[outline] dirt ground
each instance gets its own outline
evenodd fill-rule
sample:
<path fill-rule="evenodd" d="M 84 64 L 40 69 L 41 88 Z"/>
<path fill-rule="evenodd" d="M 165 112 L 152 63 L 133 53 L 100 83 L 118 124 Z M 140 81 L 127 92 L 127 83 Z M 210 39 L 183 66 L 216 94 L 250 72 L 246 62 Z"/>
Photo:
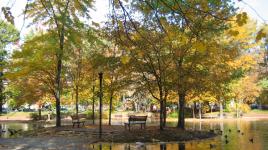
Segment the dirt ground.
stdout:
<path fill-rule="evenodd" d="M 99 126 L 89 125 L 84 127 L 79 128 L 70 126 L 66 126 L 58 128 L 54 127 L 49 128 L 45 128 L 34 131 L 27 132 L 23 133 L 23 137 L 78 137 L 87 139 L 91 142 L 109 142 L 120 143 L 143 142 L 156 142 L 160 141 L 164 142 L 179 141 L 185 141 L 209 138 L 217 135 L 216 133 L 209 131 L 198 131 L 182 130 L 172 127 L 168 127 L 163 131 L 159 130 L 159 127 L 153 126 L 146 127 L 146 129 L 142 129 L 138 126 L 132 126 L 130 130 L 124 128 L 124 126 L 112 126 L 104 125 L 103 128 L 102 138 L 99 139 Z"/>
<path fill-rule="evenodd" d="M 58 128 L 55 127 L 43 128 L 33 131 L 28 131 L 19 133 L 16 137 L 5 139 L 6 138 L 0 139 L 0 149 L 6 149 L 4 150 L 15 149 L 35 149 L 33 150 L 44 149 L 88 149 L 89 145 L 95 143 L 111 143 L 133 143 L 137 142 L 148 143 L 160 142 L 185 141 L 202 139 L 209 138 L 216 136 L 217 134 L 210 131 L 190 131 L 182 130 L 172 127 L 165 128 L 165 131 L 160 131 L 158 126 L 150 126 L 145 129 L 140 129 L 140 126 L 133 126 L 130 131 L 122 126 L 110 126 L 104 125 L 103 128 L 102 138 L 99 138 L 99 127 L 95 125 L 89 125 L 79 128 L 75 127 L 74 129 L 71 125 Z"/>

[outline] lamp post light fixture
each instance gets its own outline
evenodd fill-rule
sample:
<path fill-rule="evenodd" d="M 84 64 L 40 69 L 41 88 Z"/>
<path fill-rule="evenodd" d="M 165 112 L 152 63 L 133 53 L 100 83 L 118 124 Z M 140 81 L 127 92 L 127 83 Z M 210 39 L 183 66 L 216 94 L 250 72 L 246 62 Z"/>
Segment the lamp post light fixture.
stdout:
<path fill-rule="evenodd" d="M 103 137 L 102 136 L 102 103 L 103 91 L 102 87 L 103 89 L 102 84 L 103 76 L 103 72 L 101 71 L 98 73 L 99 77 L 99 87 L 100 85 L 99 92 L 99 138 Z"/>

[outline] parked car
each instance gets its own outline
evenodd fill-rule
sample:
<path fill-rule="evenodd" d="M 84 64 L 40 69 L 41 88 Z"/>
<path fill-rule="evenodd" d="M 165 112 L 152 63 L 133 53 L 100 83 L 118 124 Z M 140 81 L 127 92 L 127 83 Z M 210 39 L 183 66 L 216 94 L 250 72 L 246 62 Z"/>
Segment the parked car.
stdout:
<path fill-rule="evenodd" d="M 8 113 L 8 109 L 6 108 L 2 108 L 2 113 L 6 113 L 4 114 Z"/>

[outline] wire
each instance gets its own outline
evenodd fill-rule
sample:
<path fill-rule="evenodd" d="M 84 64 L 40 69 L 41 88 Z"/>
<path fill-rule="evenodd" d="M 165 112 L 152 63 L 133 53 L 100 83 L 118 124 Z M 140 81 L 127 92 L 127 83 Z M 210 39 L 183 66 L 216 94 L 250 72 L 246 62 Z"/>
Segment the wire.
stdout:
<path fill-rule="evenodd" d="M 265 25 L 268 20 L 266 20 L 258 13 L 256 9 L 244 1 L 243 0 L 239 0 L 239 2 L 241 2 L 247 6 L 252 10 L 256 13 L 255 14 L 263 21 L 264 24 L 265 22 Z"/>

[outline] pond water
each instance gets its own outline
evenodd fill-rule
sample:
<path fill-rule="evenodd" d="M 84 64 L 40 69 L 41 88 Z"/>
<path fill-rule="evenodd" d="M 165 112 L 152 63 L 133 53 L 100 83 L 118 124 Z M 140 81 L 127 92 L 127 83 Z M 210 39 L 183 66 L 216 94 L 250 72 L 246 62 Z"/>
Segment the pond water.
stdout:
<path fill-rule="evenodd" d="M 11 136 L 9 131 L 8 131 L 9 129 L 18 131 L 18 132 L 22 131 L 26 131 L 35 129 L 45 127 L 45 125 L 38 123 L 21 123 L 17 122 L 19 123 L 9 122 L 0 122 L 0 138 L 11 138 L 16 136 Z"/>
<path fill-rule="evenodd" d="M 136 149 L 143 150 L 207 150 L 211 149 L 220 150 L 268 150 L 268 119 L 256 120 L 248 120 L 243 119 L 239 120 L 228 120 L 218 121 L 214 120 L 208 121 L 192 121 L 194 122 L 186 121 L 186 129 L 197 130 L 211 130 L 209 129 L 218 130 L 222 130 L 223 134 L 213 138 L 204 140 L 200 140 L 184 142 L 176 143 L 165 143 L 161 142 L 157 143 L 141 143 L 138 141 L 135 143 L 128 144 L 122 143 L 123 144 L 109 143 L 97 143 L 89 146 L 90 149 L 97 150 L 132 150 Z M 1 129 L 6 131 L 1 134 L 0 139 L 9 137 L 8 129 L 24 130 L 25 131 L 43 127 L 45 126 L 41 124 L 31 123 L 6 123 L 0 122 Z M 171 122 L 167 124 L 170 126 L 175 126 L 176 123 Z M 228 142 L 226 143 L 225 135 L 227 135 Z M 253 138 L 253 142 L 249 141 Z M 50 125 L 44 125 L 47 126 L 52 126 Z M 240 132 L 237 131 L 240 130 Z"/>
<path fill-rule="evenodd" d="M 128 144 L 102 143 L 104 144 L 98 143 L 90 146 L 91 149 L 98 150 L 133 150 L 137 149 L 142 150 L 207 150 L 211 149 L 216 150 L 268 150 L 268 120 L 264 119 L 260 120 L 239 120 L 232 120 L 216 121 L 216 120 L 197 122 L 199 121 L 186 122 L 186 128 L 193 130 L 221 130 L 224 132 L 220 135 L 214 138 L 203 140 L 190 141 L 186 142 L 176 143 L 165 143 L 161 142 L 157 143 L 141 143 L 137 141 L 136 143 Z M 170 126 L 175 126 L 177 123 L 169 123 Z M 227 143 L 226 140 L 225 135 L 227 135 Z M 253 142 L 249 141 L 253 138 Z"/>

